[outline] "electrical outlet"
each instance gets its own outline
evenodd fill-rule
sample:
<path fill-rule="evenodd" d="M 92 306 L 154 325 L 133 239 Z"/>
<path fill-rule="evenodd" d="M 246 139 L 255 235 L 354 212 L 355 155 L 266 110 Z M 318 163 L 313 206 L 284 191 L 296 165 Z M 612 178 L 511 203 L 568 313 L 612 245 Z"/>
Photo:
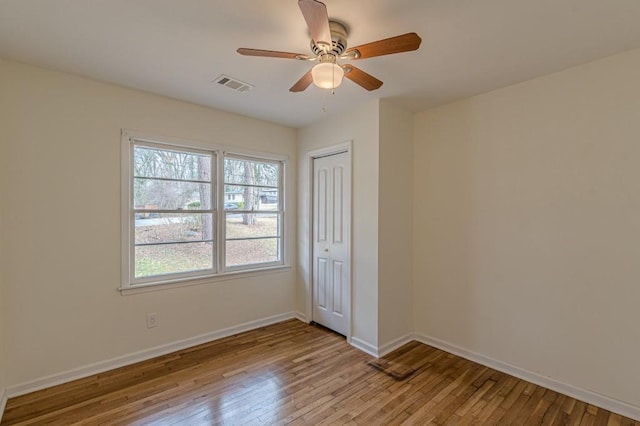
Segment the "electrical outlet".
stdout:
<path fill-rule="evenodd" d="M 158 323 L 158 320 L 157 313 L 148 313 L 147 316 L 147 328 L 152 328 L 157 327 Z"/>

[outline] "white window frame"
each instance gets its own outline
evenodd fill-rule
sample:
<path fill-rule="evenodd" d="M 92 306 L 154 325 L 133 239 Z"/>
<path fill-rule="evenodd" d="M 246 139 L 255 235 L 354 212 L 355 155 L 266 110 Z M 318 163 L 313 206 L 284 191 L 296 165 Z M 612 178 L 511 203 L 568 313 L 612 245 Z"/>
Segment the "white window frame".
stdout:
<path fill-rule="evenodd" d="M 121 246 L 122 260 L 120 293 L 124 295 L 206 283 L 235 278 L 241 276 L 250 276 L 276 272 L 289 268 L 289 247 L 292 242 L 288 238 L 287 230 L 288 220 L 286 210 L 286 193 L 288 185 L 287 176 L 288 156 L 239 149 L 190 140 L 151 135 L 135 131 L 123 129 L 121 141 Z M 133 192 L 133 149 L 135 141 L 143 145 L 189 152 L 212 154 L 212 167 L 211 186 L 212 190 L 213 262 L 213 268 L 210 270 L 152 276 L 144 279 L 134 279 L 134 228 L 135 224 Z M 242 265 L 225 268 L 225 256 L 226 236 L 224 205 L 224 155 L 256 161 L 280 163 L 278 212 L 281 221 L 280 238 L 280 261 Z"/>
<path fill-rule="evenodd" d="M 263 210 L 259 211 L 237 210 L 232 210 L 233 214 L 240 213 L 271 214 L 276 214 L 279 219 L 280 234 L 278 240 L 278 250 L 280 254 L 280 260 L 271 262 L 251 263 L 226 267 L 226 244 L 227 240 L 226 223 L 226 217 L 229 212 L 224 209 L 224 202 L 221 206 L 219 217 L 220 221 L 218 228 L 220 231 L 220 243 L 219 250 L 221 254 L 220 258 L 220 266 L 225 272 L 242 271 L 283 266 L 285 263 L 285 229 L 284 188 L 284 177 L 285 163 L 283 160 L 259 156 L 243 154 L 235 152 L 224 152 L 220 159 L 220 172 L 221 192 L 224 192 L 225 181 L 224 180 L 224 160 L 227 158 L 250 161 L 277 164 L 279 165 L 278 183 L 278 203 L 277 210 Z M 252 186 L 258 187 L 261 185 L 253 185 Z M 229 185 L 239 185 L 230 183 Z"/>

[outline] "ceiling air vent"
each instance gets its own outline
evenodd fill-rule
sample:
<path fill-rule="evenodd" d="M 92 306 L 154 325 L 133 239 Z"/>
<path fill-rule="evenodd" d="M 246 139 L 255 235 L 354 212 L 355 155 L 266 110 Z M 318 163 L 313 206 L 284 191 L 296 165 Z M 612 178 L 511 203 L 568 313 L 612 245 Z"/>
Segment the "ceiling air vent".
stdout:
<path fill-rule="evenodd" d="M 247 92 L 254 88 L 254 86 L 223 74 L 214 80 L 214 82 L 226 87 L 242 93 Z"/>

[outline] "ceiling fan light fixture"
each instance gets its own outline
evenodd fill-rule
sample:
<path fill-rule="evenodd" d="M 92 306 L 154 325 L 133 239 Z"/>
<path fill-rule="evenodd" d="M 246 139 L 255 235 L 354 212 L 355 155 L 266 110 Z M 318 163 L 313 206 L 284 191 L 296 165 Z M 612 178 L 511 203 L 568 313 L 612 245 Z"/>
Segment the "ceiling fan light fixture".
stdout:
<path fill-rule="evenodd" d="M 314 66 L 311 71 L 313 82 L 317 87 L 325 89 L 336 89 L 342 82 L 344 72 L 342 68 L 335 63 L 327 62 L 323 62 Z"/>

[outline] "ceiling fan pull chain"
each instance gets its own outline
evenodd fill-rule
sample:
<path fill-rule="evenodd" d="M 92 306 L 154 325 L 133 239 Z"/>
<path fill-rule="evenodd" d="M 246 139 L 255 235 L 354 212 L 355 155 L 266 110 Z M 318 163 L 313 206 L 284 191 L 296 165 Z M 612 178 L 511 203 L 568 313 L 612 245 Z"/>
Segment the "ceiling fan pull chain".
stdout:
<path fill-rule="evenodd" d="M 324 113 L 328 112 L 328 108 L 326 100 L 326 90 L 322 90 L 322 112 Z"/>

